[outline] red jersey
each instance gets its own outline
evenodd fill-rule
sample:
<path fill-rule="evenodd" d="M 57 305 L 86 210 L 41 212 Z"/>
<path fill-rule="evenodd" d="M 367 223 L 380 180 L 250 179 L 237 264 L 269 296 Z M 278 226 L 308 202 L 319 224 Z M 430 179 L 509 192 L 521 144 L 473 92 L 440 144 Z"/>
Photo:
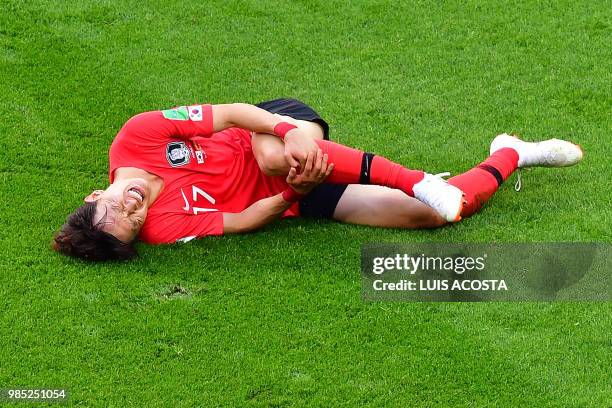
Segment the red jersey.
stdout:
<path fill-rule="evenodd" d="M 223 212 L 237 213 L 245 209 L 258 200 L 278 194 L 288 187 L 284 177 L 269 177 L 262 174 L 252 151 L 250 131 L 238 128 L 230 128 L 214 134 L 211 104 L 178 107 L 170 110 L 145 112 L 132 117 L 121 129 L 111 145 L 109 154 L 110 162 L 109 176 L 112 184 L 115 169 L 122 167 L 134 167 L 142 169 L 163 179 L 164 185 L 160 194 L 150 208 L 139 236 L 145 242 L 156 244 L 188 240 L 207 235 L 221 235 L 223 231 Z M 293 205 L 283 216 L 297 215 L 297 205 Z"/>

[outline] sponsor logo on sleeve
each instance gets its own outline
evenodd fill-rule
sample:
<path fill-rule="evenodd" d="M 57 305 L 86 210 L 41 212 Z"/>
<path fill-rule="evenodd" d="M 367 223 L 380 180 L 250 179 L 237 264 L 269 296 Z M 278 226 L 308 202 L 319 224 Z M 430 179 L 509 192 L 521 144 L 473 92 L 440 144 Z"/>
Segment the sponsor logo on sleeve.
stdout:
<path fill-rule="evenodd" d="M 161 111 L 165 119 L 176 120 L 185 121 L 189 119 L 188 109 L 184 106 L 182 106 L 175 108 Z"/>
<path fill-rule="evenodd" d="M 178 141 L 174 142 L 171 142 L 167 144 L 166 154 L 168 162 L 172 167 L 178 167 L 186 165 L 190 162 L 190 152 L 185 143 L 183 142 Z"/>

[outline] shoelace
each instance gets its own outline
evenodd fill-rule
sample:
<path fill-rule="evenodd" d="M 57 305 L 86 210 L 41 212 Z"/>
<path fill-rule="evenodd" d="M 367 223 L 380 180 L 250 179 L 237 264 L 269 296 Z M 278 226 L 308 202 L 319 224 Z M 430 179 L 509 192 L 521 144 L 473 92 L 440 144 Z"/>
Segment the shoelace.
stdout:
<path fill-rule="evenodd" d="M 517 167 L 516 172 L 517 176 L 517 180 L 514 187 L 516 189 L 514 190 L 518 192 L 521 190 L 522 184 L 521 173 L 521 169 Z"/>

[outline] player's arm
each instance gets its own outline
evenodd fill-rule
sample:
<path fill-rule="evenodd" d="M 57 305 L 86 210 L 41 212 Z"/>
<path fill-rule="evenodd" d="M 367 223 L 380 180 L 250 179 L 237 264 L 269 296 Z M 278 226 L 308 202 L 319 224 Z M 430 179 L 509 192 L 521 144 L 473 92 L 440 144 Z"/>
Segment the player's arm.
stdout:
<path fill-rule="evenodd" d="M 281 134 L 277 136 L 294 138 L 294 133 L 299 135 L 300 131 L 292 125 L 286 126 L 277 127 L 276 126 L 284 122 L 280 118 L 269 112 L 252 105 L 240 103 L 211 105 L 206 104 L 176 107 L 159 111 L 143 112 L 132 117 L 123 127 L 130 132 L 148 139 L 157 138 L 181 137 L 187 139 L 197 136 L 204 137 L 210 137 L 215 133 L 231 127 L 239 127 L 259 133 L 277 134 L 280 128 Z"/>
<path fill-rule="evenodd" d="M 279 117 L 267 111 L 256 106 L 244 103 L 234 103 L 230 104 L 222 104 L 212 105 L 212 114 L 214 131 L 218 132 L 231 127 L 238 127 L 250 130 L 259 133 L 263 133 L 274 134 L 274 127 L 282 121 Z"/>
<path fill-rule="evenodd" d="M 287 183 L 291 186 L 289 189 L 280 194 L 257 201 L 240 213 L 223 213 L 224 233 L 242 233 L 252 231 L 260 228 L 278 218 L 296 201 L 308 193 L 316 186 L 323 182 L 333 169 L 333 164 L 327 164 L 328 157 L 319 150 L 314 153 L 308 154 L 304 170 L 301 174 L 297 174 L 296 169 L 292 167 L 287 178 Z"/>
<path fill-rule="evenodd" d="M 223 230 L 224 234 L 229 233 L 243 233 L 256 230 L 278 218 L 293 204 L 294 200 L 285 198 L 282 193 L 274 196 L 263 199 L 256 202 L 240 213 L 223 213 Z"/>
<path fill-rule="evenodd" d="M 287 123 L 275 115 L 253 105 L 242 103 L 234 103 L 232 104 L 221 104 L 212 106 L 213 129 L 216 132 L 232 127 L 238 127 L 258 133 L 265 133 L 279 136 L 285 141 L 285 156 L 290 166 L 295 167 L 299 165 L 304 166 L 308 152 L 314 152 L 318 149 L 315 140 L 293 125 Z"/>

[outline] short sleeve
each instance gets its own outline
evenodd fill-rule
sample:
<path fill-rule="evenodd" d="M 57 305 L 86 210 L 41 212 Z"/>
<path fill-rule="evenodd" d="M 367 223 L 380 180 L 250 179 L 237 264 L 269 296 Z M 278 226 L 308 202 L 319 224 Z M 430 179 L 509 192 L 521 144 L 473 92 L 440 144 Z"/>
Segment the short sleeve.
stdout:
<path fill-rule="evenodd" d="M 185 139 L 189 139 L 196 136 L 205 137 L 210 137 L 214 132 L 212 110 L 212 106 L 208 104 L 201 105 L 181 106 L 166 110 L 146 112 L 136 115 L 126 122 L 121 132 L 129 136 L 152 141 L 177 137 Z"/>
<path fill-rule="evenodd" d="M 184 214 L 164 214 L 154 219 L 148 219 L 140 235 L 140 239 L 145 242 L 152 244 L 163 244 L 179 242 L 187 242 L 194 239 L 206 236 L 216 236 L 223 235 L 223 215 L 220 211 L 194 215 Z"/>

